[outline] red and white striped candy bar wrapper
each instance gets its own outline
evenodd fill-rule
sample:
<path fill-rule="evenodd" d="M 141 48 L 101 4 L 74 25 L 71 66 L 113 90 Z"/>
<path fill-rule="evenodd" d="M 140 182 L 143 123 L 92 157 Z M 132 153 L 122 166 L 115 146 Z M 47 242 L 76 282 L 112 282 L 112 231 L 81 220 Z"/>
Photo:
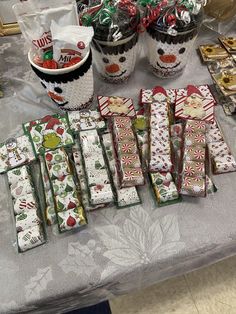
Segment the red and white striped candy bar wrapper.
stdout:
<path fill-rule="evenodd" d="M 141 164 L 139 155 L 137 154 L 121 154 L 120 156 L 120 160 L 121 168 L 125 168 L 129 167 L 134 168 L 141 168 Z"/>
<path fill-rule="evenodd" d="M 125 141 L 123 142 L 119 142 L 118 146 L 118 150 L 120 154 L 131 154 L 138 153 L 137 144 L 135 141 Z"/>
<path fill-rule="evenodd" d="M 14 203 L 14 212 L 16 215 L 21 213 L 22 211 L 29 210 L 37 209 L 35 200 L 33 194 L 27 194 L 27 195 L 17 198 Z"/>
<path fill-rule="evenodd" d="M 204 146 L 202 145 L 198 145 L 196 146 L 188 146 L 185 148 L 184 155 L 184 159 L 187 161 L 204 161 L 206 157 L 206 150 Z"/>
<path fill-rule="evenodd" d="M 230 150 L 228 146 L 225 142 L 221 141 L 220 142 L 216 142 L 210 143 L 208 145 L 209 152 L 211 157 L 214 157 L 222 155 L 228 155 L 230 154 Z"/>
<path fill-rule="evenodd" d="M 152 156 L 151 157 L 149 163 L 149 171 L 152 172 L 171 172 L 173 167 L 170 155 L 160 155 L 156 154 Z"/>
<path fill-rule="evenodd" d="M 135 140 L 134 134 L 131 128 L 130 129 L 126 128 L 123 129 L 121 128 L 114 130 L 116 131 L 116 139 L 118 142 L 126 140 L 127 141 L 131 140 Z"/>
<path fill-rule="evenodd" d="M 203 121 L 197 121 L 191 120 L 187 120 L 185 128 L 185 132 L 190 132 L 188 133 L 195 132 L 201 132 L 205 133 L 206 131 L 206 123 Z"/>
<path fill-rule="evenodd" d="M 201 177 L 184 177 L 182 181 L 181 192 L 182 195 L 185 195 L 199 197 L 205 197 L 206 195 L 206 182 L 205 178 Z"/>
<path fill-rule="evenodd" d="M 142 105 L 145 104 L 147 104 L 152 103 L 153 99 L 153 90 L 151 89 L 141 89 L 140 96 L 141 96 L 140 99 Z"/>
<path fill-rule="evenodd" d="M 131 128 L 132 125 L 131 120 L 129 117 L 117 117 L 119 116 L 113 118 L 113 123 L 115 128 Z"/>
<path fill-rule="evenodd" d="M 124 101 L 120 104 L 117 107 L 117 112 L 116 110 L 116 106 L 114 105 L 112 106 L 109 99 L 117 96 L 99 96 L 97 97 L 98 101 L 99 109 L 102 117 L 122 116 L 126 116 L 132 118 L 136 116 L 135 110 L 134 108 L 133 101 L 131 98 L 117 97 L 118 98 Z"/>
<path fill-rule="evenodd" d="M 185 140 L 185 148 L 186 146 L 199 145 L 203 145 L 203 147 L 206 143 L 206 139 L 205 134 L 201 132 L 195 133 L 190 132 L 185 132 L 184 136 Z"/>
<path fill-rule="evenodd" d="M 200 119 L 198 118 L 191 117 L 188 115 L 186 115 L 182 112 L 184 112 L 184 105 L 187 98 L 187 89 L 177 89 L 176 92 L 175 113 L 176 118 L 201 120 L 209 123 L 213 123 L 214 121 L 214 107 L 216 103 L 214 98 L 208 86 L 209 85 L 199 85 L 201 86 L 197 86 L 197 88 L 200 92 L 204 98 L 202 100 L 202 106 L 205 112 L 205 116 Z"/>
<path fill-rule="evenodd" d="M 141 168 L 123 168 L 121 172 L 121 187 L 126 187 L 142 185 L 144 184 L 144 178 L 143 173 Z"/>
<path fill-rule="evenodd" d="M 205 164 L 204 162 L 192 161 L 185 161 L 183 167 L 183 175 L 188 177 L 197 176 L 201 176 L 201 177 L 205 176 Z"/>
<path fill-rule="evenodd" d="M 231 154 L 227 154 L 227 155 L 220 156 L 216 156 L 213 160 L 213 170 L 215 174 L 225 173 L 232 172 L 236 171 L 236 163 L 235 159 Z"/>

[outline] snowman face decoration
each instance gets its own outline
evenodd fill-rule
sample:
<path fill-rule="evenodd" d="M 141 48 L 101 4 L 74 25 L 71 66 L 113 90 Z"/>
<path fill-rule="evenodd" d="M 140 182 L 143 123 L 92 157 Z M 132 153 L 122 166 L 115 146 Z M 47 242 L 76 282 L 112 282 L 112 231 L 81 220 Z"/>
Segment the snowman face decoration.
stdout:
<path fill-rule="evenodd" d="M 149 61 L 154 70 L 158 73 L 158 72 L 164 76 L 167 75 L 176 74 L 183 69 L 187 62 L 190 51 L 194 38 L 186 42 L 180 43 L 163 43 L 159 41 L 147 34 L 148 55 Z"/>
<path fill-rule="evenodd" d="M 42 86 L 46 89 L 48 95 L 59 107 L 63 107 L 67 105 L 69 101 L 69 98 L 67 94 L 66 96 L 64 91 L 63 93 L 63 84 L 48 83 L 45 81 L 41 81 Z"/>

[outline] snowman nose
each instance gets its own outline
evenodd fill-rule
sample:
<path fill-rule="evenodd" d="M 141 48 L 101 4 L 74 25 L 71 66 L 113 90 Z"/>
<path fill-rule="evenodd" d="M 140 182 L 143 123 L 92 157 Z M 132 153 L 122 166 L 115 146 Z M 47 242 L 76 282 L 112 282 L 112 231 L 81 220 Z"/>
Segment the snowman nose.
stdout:
<path fill-rule="evenodd" d="M 56 94 L 54 94 L 54 93 L 49 91 L 48 94 L 48 96 L 56 101 L 64 101 L 64 98 Z"/>
<path fill-rule="evenodd" d="M 120 69 L 120 68 L 118 64 L 113 64 L 106 66 L 106 68 L 105 68 L 108 73 L 115 73 L 121 70 Z"/>
<path fill-rule="evenodd" d="M 176 56 L 174 55 L 161 55 L 160 58 L 161 61 L 165 63 L 174 63 L 176 60 Z"/>

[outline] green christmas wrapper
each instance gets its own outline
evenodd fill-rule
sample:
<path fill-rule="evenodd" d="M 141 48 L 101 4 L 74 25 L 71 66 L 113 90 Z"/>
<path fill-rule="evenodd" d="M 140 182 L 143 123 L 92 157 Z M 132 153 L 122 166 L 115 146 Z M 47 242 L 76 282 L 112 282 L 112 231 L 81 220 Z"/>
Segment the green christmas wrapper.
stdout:
<path fill-rule="evenodd" d="M 59 148 L 52 151 L 48 151 L 50 152 L 45 153 L 45 158 L 46 162 L 51 164 L 51 165 L 67 161 L 67 157 L 65 152 L 63 148 Z"/>
<path fill-rule="evenodd" d="M 55 224 L 57 223 L 57 219 L 55 211 L 54 205 L 52 206 L 47 206 L 45 210 L 47 224 L 50 226 Z"/>
<path fill-rule="evenodd" d="M 64 161 L 59 163 L 53 164 L 47 164 L 49 175 L 49 176 L 51 180 L 55 180 L 57 179 L 59 180 L 65 177 L 66 176 L 71 174 L 71 171 L 67 162 Z"/>
<path fill-rule="evenodd" d="M 81 206 L 74 209 L 67 210 L 62 212 L 58 212 L 58 224 L 60 232 L 62 232 L 77 228 L 83 226 L 87 224 L 87 221 L 85 215 L 84 210 L 82 206 Z"/>
<path fill-rule="evenodd" d="M 167 173 L 152 173 L 151 176 L 151 180 L 153 184 L 158 185 L 164 184 L 169 182 L 173 181 L 173 180 L 172 176 L 170 172 L 165 172 Z"/>
<path fill-rule="evenodd" d="M 55 197 L 56 196 L 61 194 L 65 192 L 72 192 L 76 190 L 76 189 L 73 177 L 72 175 L 68 175 L 61 180 L 56 180 L 52 181 L 53 189 Z"/>
<path fill-rule="evenodd" d="M 10 185 L 14 184 L 13 185 L 17 184 L 18 181 L 22 181 L 23 180 L 28 179 L 29 175 L 28 174 L 27 166 L 21 166 L 21 167 L 10 170 L 7 172 L 8 180 L 8 181 Z"/>
<path fill-rule="evenodd" d="M 31 182 L 28 177 L 27 179 L 22 180 L 17 182 L 18 183 L 13 184 L 10 186 L 11 194 L 14 199 L 16 199 L 20 197 L 24 196 L 28 194 L 33 194 L 33 189 L 31 183 Z"/>
<path fill-rule="evenodd" d="M 65 192 L 61 194 L 56 196 L 56 207 L 58 212 L 75 209 L 77 207 L 81 205 L 79 200 L 78 198 L 78 194 L 75 190 L 74 192 Z"/>
<path fill-rule="evenodd" d="M 40 225 L 41 221 L 39 218 L 35 209 L 29 209 L 31 210 L 26 210 L 15 216 L 16 224 L 16 228 L 17 232 L 23 231 L 32 227 L 37 226 L 35 225 Z"/>

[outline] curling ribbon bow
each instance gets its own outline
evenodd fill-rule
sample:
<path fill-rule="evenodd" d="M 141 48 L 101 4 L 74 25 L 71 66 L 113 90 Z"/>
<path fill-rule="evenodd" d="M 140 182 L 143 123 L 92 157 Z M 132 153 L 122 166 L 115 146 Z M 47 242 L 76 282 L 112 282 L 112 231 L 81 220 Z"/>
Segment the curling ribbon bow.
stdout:
<path fill-rule="evenodd" d="M 118 6 L 120 9 L 127 10 L 129 15 L 132 17 L 137 15 L 137 9 L 136 5 L 129 0 L 121 0 L 118 2 Z"/>

